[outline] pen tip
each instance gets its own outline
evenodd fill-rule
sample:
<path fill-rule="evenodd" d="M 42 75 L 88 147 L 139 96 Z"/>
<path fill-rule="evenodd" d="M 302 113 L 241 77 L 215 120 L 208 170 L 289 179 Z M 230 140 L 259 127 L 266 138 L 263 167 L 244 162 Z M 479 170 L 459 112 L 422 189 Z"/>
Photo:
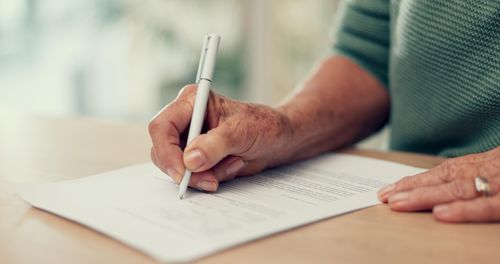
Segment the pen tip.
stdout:
<path fill-rule="evenodd" d="M 182 200 L 184 195 L 183 194 L 179 194 L 179 199 Z"/>

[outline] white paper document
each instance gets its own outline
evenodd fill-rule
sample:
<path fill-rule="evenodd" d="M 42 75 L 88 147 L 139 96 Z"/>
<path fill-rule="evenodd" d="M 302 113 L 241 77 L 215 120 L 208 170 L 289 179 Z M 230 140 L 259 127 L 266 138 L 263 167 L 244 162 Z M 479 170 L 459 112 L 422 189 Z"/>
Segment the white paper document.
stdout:
<path fill-rule="evenodd" d="M 210 194 L 190 189 L 183 200 L 178 199 L 178 186 L 152 164 L 142 164 L 79 179 L 40 185 L 25 186 L 19 193 L 22 198 L 34 206 L 75 221 L 103 233 L 162 261 L 182 262 L 192 260 L 226 248 L 288 229 L 337 215 L 377 204 L 376 192 L 379 188 L 404 176 L 419 173 L 422 169 L 390 162 L 341 154 L 327 154 L 314 159 L 271 170 L 249 177 L 242 177 L 221 185 L 216 193 Z"/>

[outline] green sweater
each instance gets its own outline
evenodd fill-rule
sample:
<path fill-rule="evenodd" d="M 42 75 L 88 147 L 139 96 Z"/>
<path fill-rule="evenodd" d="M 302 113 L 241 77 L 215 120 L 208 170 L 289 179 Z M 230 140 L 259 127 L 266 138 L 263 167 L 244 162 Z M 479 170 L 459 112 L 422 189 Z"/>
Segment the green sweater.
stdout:
<path fill-rule="evenodd" d="M 391 100 L 391 113 L 390 120 L 391 134 L 390 145 L 392 149 L 436 154 L 446 156 L 459 156 L 470 153 L 482 152 L 500 145 L 500 0 L 434 0 L 355 0 L 343 3 L 334 36 L 333 50 L 336 53 L 350 58 L 377 77 L 389 89 Z"/>

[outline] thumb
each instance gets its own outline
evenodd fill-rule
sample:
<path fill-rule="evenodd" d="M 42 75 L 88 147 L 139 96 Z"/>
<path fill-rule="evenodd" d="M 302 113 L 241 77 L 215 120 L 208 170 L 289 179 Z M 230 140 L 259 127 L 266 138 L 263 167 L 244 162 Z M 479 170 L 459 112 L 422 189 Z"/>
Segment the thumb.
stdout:
<path fill-rule="evenodd" d="M 213 167 L 228 155 L 241 153 L 245 151 L 245 144 L 248 140 L 239 138 L 236 140 L 237 136 L 234 130 L 229 128 L 228 123 L 223 123 L 211 130 L 210 130 L 205 134 L 203 134 L 194 139 L 186 148 L 184 152 L 183 158 L 186 168 L 194 172 L 198 172 L 205 171 Z"/>

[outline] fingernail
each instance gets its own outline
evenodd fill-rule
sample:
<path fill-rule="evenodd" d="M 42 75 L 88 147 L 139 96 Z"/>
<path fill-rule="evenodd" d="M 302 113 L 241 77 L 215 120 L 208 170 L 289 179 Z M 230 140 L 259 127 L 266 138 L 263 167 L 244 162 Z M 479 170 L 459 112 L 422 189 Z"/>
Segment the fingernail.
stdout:
<path fill-rule="evenodd" d="M 186 160 L 185 159 L 186 165 L 189 169 L 194 170 L 198 169 L 204 165 L 206 161 L 206 158 L 203 153 L 199 150 L 195 149 L 188 152 L 185 156 Z"/>
<path fill-rule="evenodd" d="M 384 187 L 380 190 L 379 190 L 378 194 L 379 200 L 384 201 L 386 201 L 388 197 L 389 194 L 395 189 L 395 185 L 393 184 L 391 184 Z"/>
<path fill-rule="evenodd" d="M 217 184 L 215 182 L 209 181 L 201 181 L 197 183 L 197 188 L 202 190 L 205 191 L 216 191 L 217 187 Z"/>
<path fill-rule="evenodd" d="M 181 174 L 176 170 L 172 168 L 167 168 L 167 172 L 168 176 L 169 176 L 173 179 L 175 183 L 179 183 L 181 180 Z"/>
<path fill-rule="evenodd" d="M 226 172 L 226 176 L 230 176 L 234 175 L 240 171 L 242 169 L 245 164 L 244 160 L 238 159 L 234 161 L 227 167 Z"/>
<path fill-rule="evenodd" d="M 445 204 L 443 205 L 439 205 L 434 207 L 432 212 L 440 217 L 446 216 L 449 212 L 449 206 Z"/>
<path fill-rule="evenodd" d="M 409 196 L 409 193 L 407 192 L 401 192 L 397 193 L 388 197 L 388 202 L 391 204 L 400 203 L 407 200 Z"/>

